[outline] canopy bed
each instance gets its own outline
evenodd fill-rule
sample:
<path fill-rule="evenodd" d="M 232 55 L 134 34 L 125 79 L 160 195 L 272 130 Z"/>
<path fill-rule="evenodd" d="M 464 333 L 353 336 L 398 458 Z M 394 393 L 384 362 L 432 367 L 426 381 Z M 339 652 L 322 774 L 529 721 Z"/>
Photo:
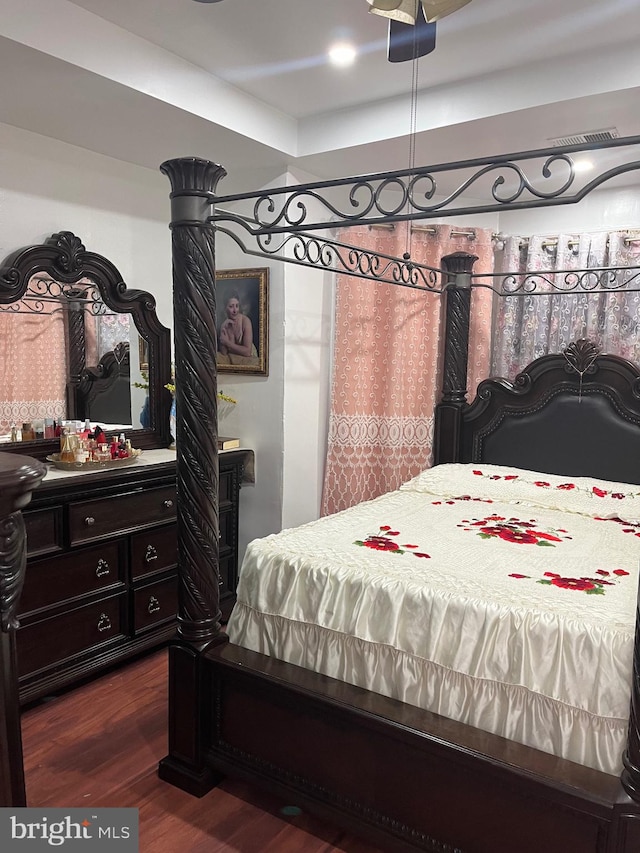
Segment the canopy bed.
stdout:
<path fill-rule="evenodd" d="M 472 404 L 465 401 L 471 288 L 491 286 L 501 293 L 534 293 L 544 275 L 495 278 L 473 270 L 474 256 L 462 252 L 446 257 L 441 270 L 351 247 L 318 233 L 340 224 L 393 222 L 576 202 L 598 185 L 640 165 L 635 158 L 640 138 L 591 147 L 627 148 L 627 160 L 579 186 L 571 156 L 589 145 L 537 151 L 225 197 L 215 194 L 224 169 L 194 157 L 168 161 L 161 168 L 171 181 L 176 365 L 180 627 L 170 647 L 169 755 L 159 765 L 162 778 L 200 796 L 227 773 L 256 781 L 296 803 L 371 837 L 386 849 L 489 853 L 632 852 L 640 845 L 640 632 L 634 629 L 638 562 L 636 550 L 614 551 L 609 535 L 634 543 L 639 514 L 626 518 L 640 485 L 640 369 L 583 341 L 533 362 L 514 379 L 484 379 Z M 591 760 L 578 751 L 553 754 L 544 738 L 537 748 L 474 720 L 461 723 L 443 700 L 446 716 L 385 694 L 379 684 L 363 683 L 345 673 L 333 678 L 312 662 L 279 660 L 277 632 L 291 614 L 274 612 L 252 649 L 231 641 L 219 627 L 218 564 L 215 277 L 215 232 L 228 233 L 246 252 L 429 291 L 446 301 L 446 330 L 442 360 L 442 394 L 435 420 L 435 468 L 424 480 L 386 498 L 399 503 L 395 516 L 372 531 L 370 509 L 355 507 L 360 534 L 354 543 L 350 526 L 342 536 L 353 551 L 361 550 L 374 578 L 376 552 L 388 561 L 408 558 L 423 576 L 435 556 L 412 537 L 442 535 L 432 516 L 456 513 L 457 540 L 438 539 L 432 548 L 462 553 L 461 541 L 494 541 L 516 549 L 548 544 L 536 550 L 549 554 L 569 537 L 569 522 L 540 524 L 539 513 L 558 511 L 573 524 L 588 524 L 618 563 L 576 580 L 586 608 L 615 589 L 626 615 L 603 617 L 604 634 L 613 620 L 624 635 L 624 646 L 610 652 L 628 678 L 621 705 L 632 704 L 629 722 L 622 720 L 623 767 Z M 319 583 L 301 583 L 310 599 L 323 599 L 334 577 L 306 565 L 300 531 L 288 531 L 251 546 L 241 578 L 241 605 L 229 624 L 235 638 L 261 633 L 257 621 L 249 631 L 240 623 L 261 600 L 260 584 L 296 583 L 306 569 Z M 547 284 L 559 292 L 637 289 L 638 269 L 556 272 Z M 396 620 L 431 627 L 435 607 L 422 587 L 413 599 L 392 602 L 377 615 L 381 625 L 391 612 Z M 412 488 L 428 506 L 398 548 L 401 520 L 412 516 L 405 503 Z M 539 577 L 536 599 L 563 578 L 548 562 Z M 536 583 L 535 569 L 511 567 L 509 584 Z M 577 630 L 578 663 L 604 647 L 596 635 L 588 652 Z M 477 199 L 488 181 L 487 201 L 461 205 L 466 189 Z M 333 555 L 320 566 L 344 579 Z M 467 584 L 453 564 L 449 583 Z M 275 553 L 275 576 L 260 570 Z M 511 664 L 523 650 L 508 640 Z M 323 607 L 313 605 L 299 620 L 303 624 Z M 352 594 L 356 605 L 370 589 L 362 586 Z M 349 511 L 317 525 L 343 523 Z M 491 678 L 492 655 L 478 677 Z M 554 505 L 544 505 L 537 494 L 554 494 Z M 544 608 L 531 606 L 528 611 L 544 622 Z M 562 633 L 547 648 L 569 643 Z M 503 512 L 477 509 L 492 501 Z M 514 517 L 526 510 L 527 517 L 519 528 Z M 329 214 L 310 216 L 323 205 Z M 486 619 L 496 632 L 503 623 Z M 451 469 L 454 482 L 441 479 Z"/>

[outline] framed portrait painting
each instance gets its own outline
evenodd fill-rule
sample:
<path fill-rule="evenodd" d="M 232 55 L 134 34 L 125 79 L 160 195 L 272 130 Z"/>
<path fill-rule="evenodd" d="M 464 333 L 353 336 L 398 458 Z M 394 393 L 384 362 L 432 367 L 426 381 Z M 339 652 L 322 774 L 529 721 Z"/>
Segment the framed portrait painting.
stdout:
<path fill-rule="evenodd" d="M 216 300 L 217 360 L 218 372 L 268 376 L 268 268 L 235 270 L 217 270 L 215 274 Z"/>

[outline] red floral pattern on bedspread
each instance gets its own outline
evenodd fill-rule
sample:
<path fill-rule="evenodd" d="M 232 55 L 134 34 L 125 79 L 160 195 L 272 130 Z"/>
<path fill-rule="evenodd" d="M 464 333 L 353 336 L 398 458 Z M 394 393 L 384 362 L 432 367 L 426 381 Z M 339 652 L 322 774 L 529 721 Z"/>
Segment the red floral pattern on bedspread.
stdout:
<path fill-rule="evenodd" d="M 527 521 L 514 517 L 508 518 L 494 514 L 481 519 L 464 519 L 458 526 L 469 532 L 475 532 L 480 538 L 487 539 L 497 538 L 512 543 L 553 547 L 564 539 L 571 539 L 565 529 L 558 529 L 538 530 L 536 519 L 531 519 Z"/>
<path fill-rule="evenodd" d="M 598 569 L 593 573 L 599 577 L 565 577 L 555 572 L 545 572 L 543 577 L 537 580 L 537 583 L 575 591 L 582 591 L 592 595 L 605 595 L 605 586 L 614 586 L 622 578 L 630 574 L 624 569 L 616 569 L 612 571 Z M 531 576 L 517 573 L 513 573 L 508 576 L 515 579 L 531 579 Z"/>
<path fill-rule="evenodd" d="M 410 553 L 417 557 L 430 559 L 430 555 L 422 551 L 417 550 L 420 546 L 413 544 L 399 544 L 390 537 L 400 536 L 400 531 L 394 530 L 388 525 L 384 525 L 379 528 L 379 532 L 368 536 L 363 540 L 356 540 L 353 544 L 372 549 L 401 555 L 406 553 Z"/>
<path fill-rule="evenodd" d="M 536 529 L 536 520 L 523 521 L 515 517 L 505 518 L 495 514 L 484 519 L 463 520 L 463 524 L 457 525 L 468 531 L 476 530 L 481 538 L 486 539 L 497 537 L 503 540 L 520 544 L 534 544 L 548 547 L 572 538 L 564 528 L 541 530 Z M 598 569 L 593 572 L 593 576 L 568 577 L 556 572 L 547 571 L 536 582 L 540 584 L 568 590 L 584 592 L 591 595 L 604 595 L 607 587 L 614 586 L 622 578 L 628 576 L 629 572 L 623 569 L 606 570 Z M 514 572 L 507 576 L 516 579 L 532 579 L 532 576 Z M 624 528 L 624 532 L 634 532 L 639 535 L 635 530 Z"/>
<path fill-rule="evenodd" d="M 497 539 L 510 543 L 554 547 L 560 542 L 573 539 L 565 528 L 549 528 L 541 530 L 535 518 L 525 520 L 512 516 L 507 518 L 494 513 L 481 519 L 464 519 L 456 526 L 468 532 L 475 532 L 482 540 Z M 563 575 L 558 572 L 547 571 L 539 578 L 516 572 L 509 573 L 508 577 L 520 580 L 533 580 L 539 584 L 566 590 L 584 592 L 590 595 L 605 595 L 607 587 L 615 586 L 622 578 L 629 576 L 629 572 L 620 568 L 610 570 L 595 569 L 591 576 L 572 577 Z M 401 532 L 388 525 L 381 525 L 377 533 L 368 535 L 364 540 L 356 540 L 353 544 L 379 551 L 400 555 L 408 553 L 421 558 L 430 558 L 429 554 L 420 550 L 417 544 L 398 542 Z M 622 531 L 640 536 L 640 523 L 635 524 L 618 518 L 594 518 L 600 521 L 613 521 L 623 525 Z M 453 499 L 431 502 L 435 505 L 455 505 L 457 501 L 478 500 L 467 496 L 461 496 Z"/>
<path fill-rule="evenodd" d="M 610 492 L 595 485 L 590 488 L 589 493 L 594 496 L 601 498 L 609 497 L 620 500 L 640 495 L 640 492 L 634 493 L 627 495 L 620 492 Z M 482 470 L 476 469 L 472 471 L 474 475 L 496 481 L 501 480 L 508 482 L 512 482 L 520 479 L 522 482 L 532 482 L 527 480 L 519 475 L 509 475 L 485 474 Z M 566 491 L 572 490 L 579 488 L 575 483 L 571 482 L 562 483 L 553 487 L 550 482 L 543 480 L 532 481 L 533 486 L 546 489 L 554 489 Z M 586 491 L 582 487 L 580 491 Z"/>

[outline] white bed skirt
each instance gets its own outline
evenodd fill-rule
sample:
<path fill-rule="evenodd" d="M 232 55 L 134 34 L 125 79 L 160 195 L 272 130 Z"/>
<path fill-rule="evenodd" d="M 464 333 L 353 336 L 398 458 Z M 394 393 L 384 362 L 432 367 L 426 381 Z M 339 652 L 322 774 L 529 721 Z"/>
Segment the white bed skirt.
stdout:
<path fill-rule="evenodd" d="M 389 646 L 371 643 L 311 624 L 294 622 L 283 617 L 260 613 L 239 601 L 235 606 L 228 630 L 231 642 L 267 655 L 373 691 L 578 763 L 618 776 L 622 769 L 621 757 L 626 744 L 628 719 L 597 716 L 518 686 L 475 678 L 416 657 Z"/>

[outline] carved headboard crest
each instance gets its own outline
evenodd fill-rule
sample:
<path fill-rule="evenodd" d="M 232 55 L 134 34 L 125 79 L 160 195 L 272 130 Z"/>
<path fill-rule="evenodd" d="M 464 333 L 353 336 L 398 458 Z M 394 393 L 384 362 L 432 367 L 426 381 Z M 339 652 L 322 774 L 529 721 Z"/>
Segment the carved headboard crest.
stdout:
<path fill-rule="evenodd" d="M 581 377 L 588 373 L 593 375 L 597 370 L 596 360 L 601 351 L 597 345 L 586 339 L 579 339 L 568 346 L 563 352 L 566 363 L 565 371 L 570 372 L 575 372 Z"/>

